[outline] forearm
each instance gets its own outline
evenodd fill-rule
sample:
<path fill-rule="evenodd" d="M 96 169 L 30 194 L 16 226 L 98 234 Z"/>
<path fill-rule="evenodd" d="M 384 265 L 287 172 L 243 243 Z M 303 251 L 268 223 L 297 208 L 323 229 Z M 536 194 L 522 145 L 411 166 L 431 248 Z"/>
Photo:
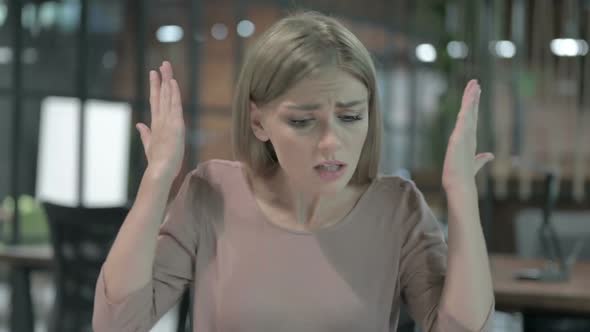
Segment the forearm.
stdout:
<path fill-rule="evenodd" d="M 481 225 L 479 212 L 477 190 L 474 181 L 473 185 L 463 188 L 450 188 L 446 190 L 448 205 L 448 248 L 449 246 L 447 276 L 445 282 L 441 306 L 446 312 L 465 325 L 470 330 L 476 331 L 481 328 L 487 317 L 494 300 L 492 280 L 486 246 Z"/>
<path fill-rule="evenodd" d="M 151 280 L 159 227 L 163 219 L 171 186 L 172 180 L 153 171 L 148 168 L 142 178 L 136 199 L 129 213 L 119 231 L 104 265 L 104 276 L 109 299 L 115 302 L 123 299 L 146 284 Z"/>

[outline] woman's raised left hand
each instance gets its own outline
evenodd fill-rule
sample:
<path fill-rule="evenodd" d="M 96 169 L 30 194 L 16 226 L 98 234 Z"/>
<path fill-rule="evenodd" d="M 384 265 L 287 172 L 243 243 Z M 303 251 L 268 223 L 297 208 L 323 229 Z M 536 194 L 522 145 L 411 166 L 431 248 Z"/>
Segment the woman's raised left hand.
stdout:
<path fill-rule="evenodd" d="M 481 88 L 476 80 L 472 80 L 468 82 L 463 95 L 461 108 L 454 128 L 449 139 L 444 162 L 442 180 L 443 187 L 446 191 L 467 186 L 473 186 L 475 183 L 475 176 L 480 169 L 487 163 L 494 159 L 493 153 L 484 153 L 476 154 L 478 113 Z"/>

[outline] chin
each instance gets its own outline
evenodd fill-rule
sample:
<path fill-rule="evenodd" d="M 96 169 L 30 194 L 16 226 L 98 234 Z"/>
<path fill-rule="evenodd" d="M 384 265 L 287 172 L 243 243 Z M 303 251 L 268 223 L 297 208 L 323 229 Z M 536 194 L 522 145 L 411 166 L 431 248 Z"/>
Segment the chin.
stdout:
<path fill-rule="evenodd" d="M 334 185 L 331 186 L 327 186 L 322 189 L 321 194 L 329 195 L 336 194 L 337 194 L 343 191 L 346 187 L 347 186 L 342 185 L 338 186 Z"/>
<path fill-rule="evenodd" d="M 345 174 L 342 178 L 332 182 L 324 182 L 320 180 L 316 183 L 315 187 L 317 191 L 323 194 L 334 194 L 339 192 L 345 189 L 350 181 L 352 177 L 352 175 Z"/>

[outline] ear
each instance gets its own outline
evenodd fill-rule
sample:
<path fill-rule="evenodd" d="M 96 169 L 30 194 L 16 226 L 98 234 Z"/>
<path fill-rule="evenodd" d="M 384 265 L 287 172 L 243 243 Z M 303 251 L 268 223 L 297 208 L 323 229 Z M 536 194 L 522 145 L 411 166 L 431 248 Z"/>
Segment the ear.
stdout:
<path fill-rule="evenodd" d="M 263 122 L 263 114 L 261 109 L 252 101 L 250 101 L 250 125 L 252 129 L 254 134 L 260 141 L 265 142 L 269 140 L 269 137 L 264 127 Z"/>

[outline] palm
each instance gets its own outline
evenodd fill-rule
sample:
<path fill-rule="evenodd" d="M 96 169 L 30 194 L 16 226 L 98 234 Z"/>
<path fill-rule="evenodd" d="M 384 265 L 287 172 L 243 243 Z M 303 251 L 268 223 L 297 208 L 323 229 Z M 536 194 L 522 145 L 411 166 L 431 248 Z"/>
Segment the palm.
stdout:
<path fill-rule="evenodd" d="M 467 183 L 474 180 L 476 173 L 488 162 L 493 159 L 492 153 L 484 153 L 476 155 L 477 137 L 477 128 L 479 105 L 479 99 L 481 91 L 480 87 L 476 80 L 471 80 L 467 85 L 465 89 L 462 101 L 461 109 L 458 115 L 456 124 L 450 137 L 445 157 L 443 172 L 443 186 L 446 188 L 453 186 Z"/>
<path fill-rule="evenodd" d="M 164 62 L 160 68 L 162 79 L 160 80 L 158 73 L 154 71 L 150 71 L 150 91 L 151 129 L 142 123 L 138 124 L 142 142 L 148 162 L 148 167 L 155 169 L 159 173 L 173 178 L 179 172 L 184 152 L 185 129 L 180 92 L 177 81 L 173 78 L 173 72 L 170 63 Z"/>

